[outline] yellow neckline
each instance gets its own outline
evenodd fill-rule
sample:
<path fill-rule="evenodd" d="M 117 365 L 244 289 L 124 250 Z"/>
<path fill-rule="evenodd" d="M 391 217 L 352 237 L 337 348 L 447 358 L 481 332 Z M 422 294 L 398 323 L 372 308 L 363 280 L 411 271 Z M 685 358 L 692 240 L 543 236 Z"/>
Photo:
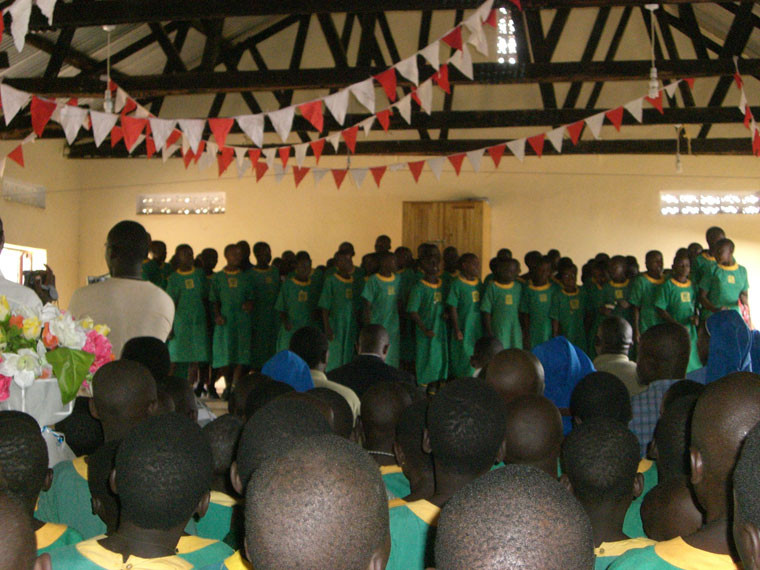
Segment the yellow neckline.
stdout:
<path fill-rule="evenodd" d="M 403 506 L 407 503 L 402 499 L 400 498 L 396 498 L 391 500 L 388 502 L 388 507 L 389 509 L 401 506 Z"/>
<path fill-rule="evenodd" d="M 714 262 L 715 260 L 715 258 L 707 253 L 705 252 L 704 252 L 700 255 L 706 260 Z"/>
<path fill-rule="evenodd" d="M 602 542 L 599 547 L 595 548 L 595 555 L 598 557 L 617 557 L 632 549 L 641 548 L 657 544 L 657 542 L 651 539 L 644 537 L 637 538 L 632 538 L 624 540 L 611 542 Z"/>
<path fill-rule="evenodd" d="M 437 526 L 437 522 L 441 511 L 441 509 L 427 500 L 421 499 L 423 500 L 414 501 L 406 503 L 406 505 L 417 517 L 430 526 Z"/>
<path fill-rule="evenodd" d="M 228 275 L 231 275 L 238 274 L 242 271 L 240 269 L 232 270 L 223 269 L 224 273 Z"/>
<path fill-rule="evenodd" d="M 227 570 L 251 570 L 252 568 L 251 564 L 243 558 L 241 551 L 236 551 L 233 555 L 225 559 L 223 568 Z"/>
<path fill-rule="evenodd" d="M 479 284 L 479 280 L 477 278 L 473 280 L 467 280 L 464 276 L 460 275 L 458 277 L 460 281 L 461 281 L 468 285 L 473 286 L 477 285 Z"/>
<path fill-rule="evenodd" d="M 502 284 L 498 282 L 494 279 L 495 280 L 491 281 L 493 284 L 501 289 L 512 289 L 514 286 L 514 281 L 508 284 Z"/>
<path fill-rule="evenodd" d="M 535 291 L 544 291 L 549 289 L 552 285 L 553 284 L 549 282 L 544 285 L 540 286 L 535 285 L 531 282 L 529 286 L 529 288 Z"/>
<path fill-rule="evenodd" d="M 398 465 L 385 465 L 380 467 L 381 476 L 397 473 L 402 473 L 402 468 Z"/>
<path fill-rule="evenodd" d="M 292 277 L 292 280 L 296 285 L 301 286 L 308 286 L 311 284 L 311 280 L 310 279 L 304 282 L 297 279 L 298 278 Z"/>
<path fill-rule="evenodd" d="M 438 282 L 439 283 L 433 284 L 429 282 L 424 279 L 423 279 L 419 282 L 423 285 L 433 289 L 437 289 L 441 287 L 442 285 L 441 280 L 440 282 L 440 278 Z"/>
<path fill-rule="evenodd" d="M 191 275 L 195 273 L 196 269 L 194 268 L 186 272 L 179 269 L 176 270 L 176 273 L 180 275 Z"/>
<path fill-rule="evenodd" d="M 181 536 L 176 547 L 177 554 L 188 554 L 210 546 L 219 542 L 218 540 L 204 538 L 192 535 Z"/>
<path fill-rule="evenodd" d="M 268 272 L 272 270 L 273 268 L 271 266 L 265 269 L 259 268 L 254 266 L 252 269 L 259 272 Z"/>
<path fill-rule="evenodd" d="M 78 475 L 84 479 L 84 480 L 88 480 L 88 468 L 86 460 L 87 455 L 75 458 L 72 462 L 72 465 L 76 471 Z"/>
<path fill-rule="evenodd" d="M 216 491 L 211 491 L 210 496 L 210 502 L 219 505 L 229 507 L 233 507 L 241 502 L 233 497 L 222 492 Z"/>
<path fill-rule="evenodd" d="M 664 283 L 664 276 L 659 279 L 655 279 L 650 276 L 645 272 L 646 273 L 642 273 L 642 274 L 650 283 L 658 285 Z"/>
<path fill-rule="evenodd" d="M 79 543 L 74 547 L 86 559 L 104 568 L 123 568 L 127 567 L 144 568 L 153 568 L 157 570 L 191 570 L 194 565 L 174 555 L 165 557 L 151 559 L 147 559 L 134 556 L 129 556 L 125 563 L 121 554 L 109 550 L 99 544 L 97 539 L 93 538 Z"/>
<path fill-rule="evenodd" d="M 575 296 L 579 295 L 580 291 L 576 286 L 576 291 L 574 292 L 567 292 L 563 287 L 562 292 L 562 293 L 567 296 Z"/>
<path fill-rule="evenodd" d="M 723 270 L 728 271 L 733 271 L 739 268 L 739 267 L 738 263 L 735 263 L 731 265 L 722 265 L 718 264 L 718 267 Z"/>
<path fill-rule="evenodd" d="M 441 274 L 445 273 L 449 275 L 452 278 L 456 278 L 460 276 L 460 272 L 461 271 L 457 270 L 453 272 L 448 272 L 444 270 L 444 271 L 441 272 Z"/>
<path fill-rule="evenodd" d="M 644 458 L 642 458 L 639 463 L 638 465 L 637 472 L 639 473 L 643 473 L 649 470 L 654 465 L 654 461 Z"/>
<path fill-rule="evenodd" d="M 379 273 L 374 274 L 378 279 L 379 280 L 387 283 L 395 281 L 396 277 L 395 274 L 391 276 L 387 277 L 384 276 Z"/>
<path fill-rule="evenodd" d="M 683 283 L 679 282 L 674 278 L 669 279 L 675 286 L 683 288 L 686 288 L 691 286 L 691 281 L 687 279 L 687 281 Z"/>
<path fill-rule="evenodd" d="M 671 540 L 660 542 L 654 546 L 655 553 L 666 562 L 679 568 L 698 568 L 706 570 L 713 570 L 735 568 L 735 566 L 730 555 L 717 554 L 693 547 L 685 542 L 681 536 Z"/>
<path fill-rule="evenodd" d="M 336 272 L 336 273 L 332 275 L 341 282 L 346 283 L 353 283 L 353 276 L 346 278 L 343 277 Z"/>
<path fill-rule="evenodd" d="M 627 286 L 628 286 L 630 280 L 626 279 L 623 283 L 618 283 L 611 281 L 607 282 L 613 287 L 618 288 L 623 288 Z"/>
<path fill-rule="evenodd" d="M 55 542 L 67 531 L 68 527 L 64 524 L 48 523 L 46 522 L 44 525 L 35 531 L 36 545 L 37 550 L 48 547 Z"/>

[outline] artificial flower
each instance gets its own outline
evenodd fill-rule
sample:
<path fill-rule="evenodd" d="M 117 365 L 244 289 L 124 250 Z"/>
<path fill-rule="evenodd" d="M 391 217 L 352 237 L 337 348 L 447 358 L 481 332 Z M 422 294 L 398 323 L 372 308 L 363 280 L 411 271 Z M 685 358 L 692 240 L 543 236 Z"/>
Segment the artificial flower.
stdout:
<path fill-rule="evenodd" d="M 106 325 L 99 324 L 94 327 L 94 330 L 105 337 L 109 335 L 111 331 L 110 327 Z"/>
<path fill-rule="evenodd" d="M 59 342 L 58 337 L 53 334 L 50 330 L 50 322 L 45 323 L 42 334 L 42 340 L 45 346 L 49 350 L 53 350 L 58 346 Z"/>
<path fill-rule="evenodd" d="M 32 340 L 38 339 L 42 331 L 42 322 L 36 317 L 30 317 L 24 319 L 22 327 L 22 332 L 25 339 Z"/>
<path fill-rule="evenodd" d="M 15 383 L 22 388 L 27 388 L 42 374 L 43 362 L 38 352 L 33 350 L 24 348 L 15 353 L 4 353 L 4 360 L 0 365 L 0 375 L 12 377 Z"/>
<path fill-rule="evenodd" d="M 83 348 L 84 351 L 95 355 L 95 360 L 90 368 L 89 372 L 94 373 L 102 366 L 107 363 L 113 361 L 115 357 L 112 351 L 113 349 L 109 340 L 95 330 L 91 330 L 87 335 L 87 340 Z"/>
<path fill-rule="evenodd" d="M 11 327 L 15 327 L 19 329 L 22 329 L 24 320 L 23 316 L 19 314 L 15 314 L 10 317 L 9 323 Z"/>
<path fill-rule="evenodd" d="M 84 347 L 86 340 L 86 335 L 83 329 L 76 322 L 70 314 L 61 314 L 54 320 L 50 321 L 50 332 L 58 338 L 59 345 L 76 350 L 80 350 Z"/>
<path fill-rule="evenodd" d="M 5 295 L 0 295 L 0 321 L 4 321 L 10 313 L 10 307 L 7 299 Z"/>
<path fill-rule="evenodd" d="M 10 395 L 10 385 L 12 381 L 11 377 L 3 375 L 0 375 L 0 402 L 4 401 L 8 399 Z"/>
<path fill-rule="evenodd" d="M 90 317 L 86 317 L 80 321 L 80 325 L 86 330 L 88 331 L 94 328 L 95 328 L 95 326 L 94 322 Z"/>

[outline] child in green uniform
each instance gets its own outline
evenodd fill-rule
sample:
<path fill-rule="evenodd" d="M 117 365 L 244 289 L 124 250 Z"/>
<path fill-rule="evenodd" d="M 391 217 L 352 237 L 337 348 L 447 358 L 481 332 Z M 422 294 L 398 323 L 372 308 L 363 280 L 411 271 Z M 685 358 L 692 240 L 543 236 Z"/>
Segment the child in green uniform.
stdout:
<path fill-rule="evenodd" d="M 603 304 L 603 294 L 604 286 L 608 282 L 607 262 L 603 260 L 595 260 L 591 261 L 591 276 L 587 284 L 583 285 L 582 292 L 584 298 L 586 313 L 586 324 L 588 344 L 588 355 L 593 359 L 596 355 L 595 341 L 599 326 L 604 317 L 601 312 Z"/>
<path fill-rule="evenodd" d="M 447 299 L 452 282 L 458 279 L 460 273 L 459 269 L 460 265 L 460 260 L 457 248 L 453 246 L 449 246 L 444 249 L 442 254 L 443 268 L 443 272 L 441 275 L 444 299 Z"/>
<path fill-rule="evenodd" d="M 253 329 L 252 367 L 259 369 L 275 354 L 278 324 L 277 315 L 273 308 L 278 296 L 280 285 L 280 276 L 277 268 L 270 265 L 272 256 L 269 244 L 262 242 L 257 242 L 252 249 L 257 263 L 252 269 L 252 275 L 254 283 L 254 307 L 252 315 Z"/>
<path fill-rule="evenodd" d="M 565 265 L 561 270 L 559 277 L 561 285 L 554 293 L 550 310 L 550 317 L 552 321 L 552 332 L 553 336 L 561 335 L 585 352 L 587 351 L 587 342 L 584 323 L 585 310 L 583 297 L 577 285 L 577 267 L 573 265 Z"/>
<path fill-rule="evenodd" d="M 660 251 L 653 250 L 646 253 L 645 259 L 646 271 L 634 279 L 629 300 L 633 310 L 633 328 L 634 342 L 637 346 L 641 336 L 648 328 L 662 322 L 655 308 L 654 301 L 658 290 L 664 281 L 663 272 L 663 257 Z"/>
<path fill-rule="evenodd" d="M 551 320 L 549 315 L 556 286 L 550 281 L 551 263 L 550 258 L 544 257 L 540 263 L 536 266 L 528 286 L 523 288 L 519 310 L 522 316 L 524 336 L 523 345 L 526 349 L 536 346 L 552 338 L 552 327 Z"/>
<path fill-rule="evenodd" d="M 739 308 L 739 301 L 747 307 L 748 301 L 748 292 L 749 284 L 745 267 L 733 262 L 734 244 L 730 239 L 722 239 L 716 245 L 716 254 L 717 264 L 710 273 L 704 275 L 699 285 L 700 291 L 700 300 L 702 304 L 711 314 L 723 309 L 731 309 L 741 312 Z"/>
<path fill-rule="evenodd" d="M 711 274 L 717 263 L 716 258 L 717 254 L 716 245 L 720 240 L 725 239 L 726 235 L 723 229 L 714 225 L 706 230 L 706 240 L 708 245 L 707 249 L 695 256 L 692 264 L 690 280 L 698 287 L 705 276 Z"/>
<path fill-rule="evenodd" d="M 629 301 L 631 284 L 626 275 L 626 259 L 622 256 L 615 256 L 610 260 L 609 267 L 610 280 L 604 286 L 602 293 L 603 305 L 599 311 L 606 317 L 612 315 L 621 317 L 632 323 L 632 312 L 631 305 Z"/>
<path fill-rule="evenodd" d="M 400 359 L 403 364 L 405 369 L 412 369 L 415 357 L 415 344 L 416 326 L 407 315 L 406 305 L 412 288 L 419 280 L 414 271 L 412 253 L 410 249 L 404 246 L 396 248 L 394 253 L 396 257 L 397 274 L 400 279 L 400 305 L 401 309 L 400 316 L 401 343 L 400 352 Z"/>
<path fill-rule="evenodd" d="M 464 253 L 460 259 L 460 276 L 452 282 L 446 301 L 451 321 L 451 338 L 449 352 L 449 374 L 455 378 L 470 377 L 475 372 L 470 363 L 470 358 L 473 353 L 475 343 L 482 335 L 482 319 L 480 310 L 482 287 L 479 277 L 480 273 L 480 262 L 478 256 L 472 253 Z"/>
<path fill-rule="evenodd" d="M 314 317 L 315 310 L 318 299 L 315 299 L 310 278 L 311 272 L 311 259 L 308 253 L 300 251 L 296 258 L 294 274 L 282 284 L 274 309 L 280 313 L 280 325 L 277 339 L 276 352 L 289 349 L 290 339 L 295 331 L 304 326 L 312 326 L 316 324 Z"/>
<path fill-rule="evenodd" d="M 212 279 L 209 297 L 215 319 L 215 326 L 213 338 L 213 353 L 212 366 L 216 369 L 221 369 L 228 387 L 240 378 L 244 372 L 245 367 L 250 365 L 251 339 L 252 328 L 250 313 L 254 294 L 251 274 L 240 270 L 241 254 L 239 246 L 235 244 L 230 244 L 225 247 L 224 254 L 227 264 L 223 270 L 216 273 Z"/>
<path fill-rule="evenodd" d="M 673 264 L 670 278 L 660 286 L 654 300 L 654 305 L 659 315 L 663 321 L 674 322 L 683 326 L 688 330 L 691 341 L 691 351 L 687 373 L 702 367 L 697 348 L 696 288 L 693 283 L 689 280 L 690 266 L 688 251 L 681 249 L 676 255 Z"/>
<path fill-rule="evenodd" d="M 520 326 L 519 309 L 523 288 L 523 284 L 516 280 L 519 273 L 519 262 L 514 259 L 501 259 L 497 256 L 493 263 L 493 280 L 485 286 L 481 307 L 484 334 L 498 338 L 504 349 L 513 348 L 523 348 L 523 334 Z"/>
<path fill-rule="evenodd" d="M 198 380 L 200 362 L 209 362 L 206 307 L 208 296 L 208 282 L 202 269 L 193 267 L 194 256 L 192 248 L 186 244 L 178 245 L 175 253 L 178 263 L 178 270 L 170 276 L 167 285 L 167 292 L 175 303 L 175 314 L 172 332 L 168 345 L 172 363 L 189 363 L 188 380 L 193 387 Z"/>
<path fill-rule="evenodd" d="M 419 261 L 426 276 L 412 288 L 407 305 L 410 320 L 416 325 L 416 376 L 418 384 L 424 385 L 447 378 L 448 372 L 448 340 L 444 317 L 444 304 L 441 290 L 442 286 L 441 281 L 438 275 L 439 269 L 438 260 L 433 256 L 428 256 Z"/>
<path fill-rule="evenodd" d="M 170 266 L 165 262 L 167 255 L 167 251 L 166 244 L 162 241 L 152 241 L 149 250 L 152 257 L 144 261 L 142 269 L 143 279 L 149 281 L 163 289 L 166 289 L 166 279 L 170 270 Z"/>
<path fill-rule="evenodd" d="M 355 285 L 353 276 L 354 268 L 349 252 L 338 252 L 334 255 L 336 272 L 326 278 L 317 306 L 321 309 L 322 320 L 329 343 L 328 359 L 326 368 L 328 372 L 351 361 L 358 333 L 357 328 L 354 293 Z"/>
<path fill-rule="evenodd" d="M 388 333 L 390 342 L 390 347 L 386 359 L 386 363 L 397 368 L 400 360 L 399 292 L 400 278 L 395 273 L 396 263 L 394 254 L 389 251 L 373 255 L 379 260 L 379 271 L 368 279 L 360 297 L 365 300 L 363 314 L 365 324 L 378 324 L 384 326 Z"/>

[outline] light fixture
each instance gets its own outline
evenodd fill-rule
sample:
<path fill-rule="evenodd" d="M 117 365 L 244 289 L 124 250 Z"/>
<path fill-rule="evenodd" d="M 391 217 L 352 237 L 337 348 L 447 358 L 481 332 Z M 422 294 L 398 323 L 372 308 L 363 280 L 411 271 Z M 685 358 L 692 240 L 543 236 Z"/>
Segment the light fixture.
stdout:
<path fill-rule="evenodd" d="M 653 99 L 658 96 L 659 88 L 658 72 L 655 63 L 655 40 L 654 11 L 659 8 L 659 4 L 646 4 L 645 8 L 650 11 L 650 28 L 651 60 L 650 77 L 648 87 L 648 96 Z"/>
<path fill-rule="evenodd" d="M 186 215 L 223 214 L 226 210 L 226 192 L 210 192 L 208 193 L 176 194 L 161 194 L 141 195 L 137 197 L 136 211 L 137 215 Z"/>
<path fill-rule="evenodd" d="M 110 88 L 111 86 L 111 33 L 116 27 L 112 25 L 103 25 L 102 28 L 107 34 L 107 56 L 106 61 L 107 65 L 106 82 L 106 88 L 105 90 L 103 107 L 105 112 L 109 113 L 113 113 L 114 105 Z"/>

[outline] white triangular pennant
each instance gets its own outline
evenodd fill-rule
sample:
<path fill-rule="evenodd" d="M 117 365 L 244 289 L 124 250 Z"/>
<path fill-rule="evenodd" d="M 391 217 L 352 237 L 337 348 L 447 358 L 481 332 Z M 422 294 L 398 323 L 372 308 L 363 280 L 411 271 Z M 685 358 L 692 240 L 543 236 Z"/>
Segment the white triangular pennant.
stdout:
<path fill-rule="evenodd" d="M 274 165 L 274 160 L 277 153 L 277 147 L 270 147 L 262 150 L 264 155 L 266 163 L 269 169 L 272 169 Z"/>
<path fill-rule="evenodd" d="M 3 156 L 0 160 L 0 178 L 3 178 L 6 165 L 6 162 L 7 156 Z"/>
<path fill-rule="evenodd" d="M 363 120 L 359 123 L 359 127 L 363 129 L 365 137 L 369 136 L 373 125 L 375 121 L 375 115 L 373 115 Z"/>
<path fill-rule="evenodd" d="M 24 144 L 32 143 L 38 138 L 35 132 L 32 132 L 24 138 L 21 143 L 21 145 L 26 145 Z"/>
<path fill-rule="evenodd" d="M 18 52 L 22 52 L 25 44 L 25 37 L 28 31 L 32 5 L 32 0 L 16 0 L 7 10 L 11 15 L 12 20 L 11 27 L 11 34 L 13 38 L 13 42 Z"/>
<path fill-rule="evenodd" d="M 565 127 L 559 127 L 546 133 L 546 138 L 551 142 L 557 153 L 562 153 L 562 147 Z"/>
<path fill-rule="evenodd" d="M 351 175 L 358 189 L 362 184 L 365 179 L 368 172 L 368 168 L 353 168 L 349 170 Z"/>
<path fill-rule="evenodd" d="M 416 92 L 416 94 L 420 101 L 420 105 L 422 109 L 426 114 L 430 115 L 432 111 L 433 85 L 432 79 L 427 79 L 429 80 L 422 82 Z"/>
<path fill-rule="evenodd" d="M 175 120 L 153 118 L 149 118 L 149 123 L 156 148 L 161 150 L 164 146 L 166 141 L 173 131 L 176 123 Z"/>
<path fill-rule="evenodd" d="M 244 147 L 233 147 L 235 154 L 238 167 L 242 166 L 245 160 L 247 155 L 248 149 Z"/>
<path fill-rule="evenodd" d="M 399 62 L 394 66 L 399 73 L 404 77 L 408 79 L 416 86 L 419 82 L 419 76 L 417 62 L 417 56 L 416 54 Z"/>
<path fill-rule="evenodd" d="M 88 113 L 87 109 L 82 108 L 69 105 L 63 105 L 60 109 L 60 122 L 64 130 L 67 141 L 69 145 L 73 144 L 80 129 L 86 120 Z"/>
<path fill-rule="evenodd" d="M 336 153 L 338 150 L 340 142 L 341 132 L 337 132 L 327 137 L 326 140 L 331 143 Z"/>
<path fill-rule="evenodd" d="M 312 169 L 311 172 L 313 176 L 315 186 L 318 185 L 321 180 L 325 175 L 328 171 L 325 169 Z"/>
<path fill-rule="evenodd" d="M 678 83 L 677 81 L 674 81 L 665 86 L 664 89 L 670 98 L 674 97 L 676 89 L 677 89 Z"/>
<path fill-rule="evenodd" d="M 0 83 L 0 97 L 2 100 L 2 106 L 6 125 L 8 125 L 11 121 L 22 108 L 26 106 L 30 99 L 30 94 L 26 92 L 16 89 L 4 83 Z"/>
<path fill-rule="evenodd" d="M 295 106 L 290 106 L 267 114 L 273 126 L 283 143 L 285 143 L 291 131 L 295 112 Z"/>
<path fill-rule="evenodd" d="M 169 158 L 181 147 L 176 144 L 174 144 L 168 147 L 164 146 L 162 150 L 162 160 L 165 164 Z"/>
<path fill-rule="evenodd" d="M 280 163 L 276 163 L 274 166 L 275 179 L 277 184 L 281 182 L 287 172 L 287 167 L 284 168 Z"/>
<path fill-rule="evenodd" d="M 48 24 L 52 26 L 54 9 L 57 2 L 57 0 L 35 0 L 37 5 L 42 13 L 48 19 Z"/>
<path fill-rule="evenodd" d="M 242 178 L 245 174 L 252 166 L 251 161 L 243 154 L 243 161 L 236 161 L 237 173 L 238 179 Z M 246 148 L 242 150 L 247 150 Z"/>
<path fill-rule="evenodd" d="M 188 152 L 189 148 L 189 144 L 188 139 L 184 133 L 182 133 L 181 141 L 182 141 L 181 145 L 182 153 L 183 156 Z"/>
<path fill-rule="evenodd" d="M 128 96 L 124 90 L 119 87 L 117 89 L 116 96 L 114 102 L 114 112 L 119 113 L 123 109 L 126 104 Z"/>
<path fill-rule="evenodd" d="M 338 123 L 338 124 L 343 125 L 344 123 L 349 101 L 349 89 L 342 89 L 331 95 L 324 98 L 325 105 Z"/>
<path fill-rule="evenodd" d="M 181 131 L 187 136 L 189 147 L 196 154 L 200 143 L 206 123 L 205 119 L 179 119 L 178 122 Z"/>
<path fill-rule="evenodd" d="M 237 116 L 236 120 L 242 131 L 251 139 L 254 144 L 260 148 L 263 146 L 264 114 L 256 114 L 254 115 L 247 115 Z"/>
<path fill-rule="evenodd" d="M 517 158 L 522 162 L 525 156 L 525 148 L 526 138 L 519 139 L 513 140 L 507 143 L 507 146 L 516 158 Z"/>
<path fill-rule="evenodd" d="M 438 68 L 439 70 L 440 65 L 439 52 L 440 54 L 439 42 L 437 41 L 429 45 L 419 52 L 437 72 Z"/>
<path fill-rule="evenodd" d="M 447 61 L 461 71 L 465 76 L 471 80 L 474 79 L 473 61 L 466 44 L 464 44 L 461 50 L 456 50 L 455 54 Z"/>
<path fill-rule="evenodd" d="M 446 159 L 446 157 L 433 157 L 435 158 L 428 159 L 427 162 L 431 170 L 438 181 L 440 181 L 440 179 Z"/>
<path fill-rule="evenodd" d="M 643 119 L 643 98 L 639 98 L 624 104 L 624 108 L 637 120 L 637 122 L 641 123 Z"/>
<path fill-rule="evenodd" d="M 213 143 L 207 143 L 207 150 L 202 153 L 198 161 L 197 165 L 200 173 L 204 171 L 217 162 L 216 152 L 212 153 L 209 151 L 208 146 Z"/>
<path fill-rule="evenodd" d="M 398 110 L 401 115 L 408 124 L 411 124 L 411 103 L 412 99 L 410 94 L 408 94 L 395 103 L 394 105 Z"/>
<path fill-rule="evenodd" d="M 470 151 L 466 153 L 467 158 L 472 165 L 475 172 L 479 172 L 482 157 L 485 149 L 475 149 L 477 150 Z"/>
<path fill-rule="evenodd" d="M 488 56 L 489 52 L 488 48 L 488 44 L 480 14 L 477 12 L 464 21 L 464 25 L 471 33 L 467 41 L 467 42 L 475 47 L 483 55 Z"/>
<path fill-rule="evenodd" d="M 354 84 L 350 87 L 351 92 L 360 104 L 361 104 L 371 113 L 375 113 L 375 89 L 373 79 L 369 78 L 367 80 Z"/>
<path fill-rule="evenodd" d="M 743 89 L 742 88 L 740 95 L 740 101 L 738 107 L 740 111 L 744 114 L 745 112 L 745 108 L 747 104 L 747 100 L 746 95 Z"/>
<path fill-rule="evenodd" d="M 601 130 L 605 116 L 605 112 L 601 112 L 586 118 L 585 121 L 593 135 L 595 139 L 600 140 Z"/>
<path fill-rule="evenodd" d="M 116 114 L 94 111 L 90 111 L 94 141 L 95 141 L 96 147 L 99 147 L 105 139 L 108 136 L 118 120 L 119 116 L 120 115 Z"/>
<path fill-rule="evenodd" d="M 309 143 L 301 143 L 303 144 L 294 145 L 295 155 L 297 166 L 301 167 L 305 159 L 307 151 L 309 147 Z"/>
<path fill-rule="evenodd" d="M 489 16 L 492 9 L 493 4 L 493 0 L 486 0 L 477 8 L 476 13 L 480 16 L 481 21 L 485 21 Z"/>

